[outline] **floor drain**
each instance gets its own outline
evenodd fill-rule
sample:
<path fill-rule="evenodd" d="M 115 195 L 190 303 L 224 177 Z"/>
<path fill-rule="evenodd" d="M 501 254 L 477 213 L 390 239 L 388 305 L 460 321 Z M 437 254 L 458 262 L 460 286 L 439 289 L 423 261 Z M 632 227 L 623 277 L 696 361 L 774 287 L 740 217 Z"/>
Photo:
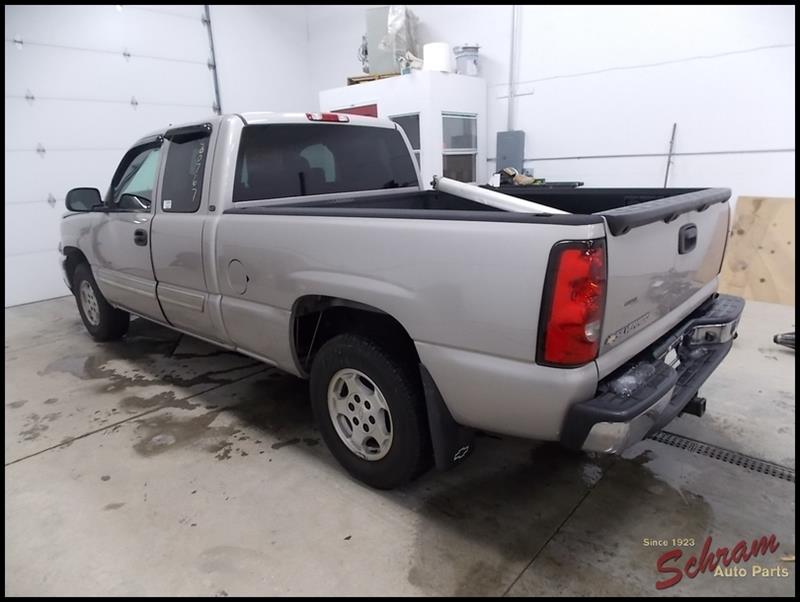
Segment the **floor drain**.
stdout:
<path fill-rule="evenodd" d="M 790 468 L 768 462 L 736 452 L 698 441 L 665 431 L 660 431 L 649 438 L 663 444 L 672 446 L 693 453 L 738 466 L 745 469 L 789 482 L 795 483 L 795 471 Z"/>

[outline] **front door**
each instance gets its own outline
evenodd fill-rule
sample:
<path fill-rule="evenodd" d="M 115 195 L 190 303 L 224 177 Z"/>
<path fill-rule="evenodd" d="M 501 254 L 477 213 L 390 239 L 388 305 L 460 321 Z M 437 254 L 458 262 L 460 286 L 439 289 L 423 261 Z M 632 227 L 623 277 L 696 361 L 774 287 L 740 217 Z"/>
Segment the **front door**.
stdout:
<path fill-rule="evenodd" d="M 104 296 L 113 304 L 129 310 L 136 314 L 163 321 L 164 317 L 158 304 L 150 247 L 151 225 L 154 213 L 153 199 L 161 163 L 161 137 L 156 137 L 135 146 L 125 155 L 115 173 L 105 201 L 105 212 L 92 233 L 92 243 L 97 264 L 94 268 L 95 279 Z"/>

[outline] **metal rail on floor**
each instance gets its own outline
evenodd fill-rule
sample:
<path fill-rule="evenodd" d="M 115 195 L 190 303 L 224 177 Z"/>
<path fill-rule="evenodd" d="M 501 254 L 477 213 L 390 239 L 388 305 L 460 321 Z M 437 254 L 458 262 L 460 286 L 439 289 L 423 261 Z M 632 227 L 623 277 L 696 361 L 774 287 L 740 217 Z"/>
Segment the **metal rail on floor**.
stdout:
<path fill-rule="evenodd" d="M 661 431 L 649 437 L 654 441 L 681 449 L 730 464 L 771 477 L 795 483 L 795 470 L 791 468 L 756 458 L 737 452 L 699 441 L 666 431 Z"/>

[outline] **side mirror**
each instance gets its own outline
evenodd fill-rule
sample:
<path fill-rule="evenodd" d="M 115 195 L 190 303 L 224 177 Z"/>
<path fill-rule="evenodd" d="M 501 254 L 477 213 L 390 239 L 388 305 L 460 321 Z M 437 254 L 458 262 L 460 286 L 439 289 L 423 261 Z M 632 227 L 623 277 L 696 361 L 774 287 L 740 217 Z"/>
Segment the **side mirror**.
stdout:
<path fill-rule="evenodd" d="M 99 190 L 95 188 L 74 188 L 67 193 L 65 202 L 66 207 L 69 211 L 84 212 L 89 212 L 95 207 L 103 204 Z"/>

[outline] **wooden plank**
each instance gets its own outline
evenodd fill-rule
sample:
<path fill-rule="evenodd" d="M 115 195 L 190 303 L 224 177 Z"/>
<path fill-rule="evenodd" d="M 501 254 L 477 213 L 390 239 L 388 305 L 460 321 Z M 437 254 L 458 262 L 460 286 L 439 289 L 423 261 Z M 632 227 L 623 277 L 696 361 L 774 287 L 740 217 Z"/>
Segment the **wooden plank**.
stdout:
<path fill-rule="evenodd" d="M 738 197 L 736 210 L 729 234 L 726 256 L 720 278 L 720 291 L 753 300 L 791 305 L 795 305 L 795 220 L 795 198 L 755 197 Z"/>
<path fill-rule="evenodd" d="M 366 74 L 362 76 L 353 76 L 347 78 L 347 86 L 356 85 L 360 83 L 388 78 L 391 77 L 399 76 L 399 73 L 384 73 L 380 74 Z"/>

